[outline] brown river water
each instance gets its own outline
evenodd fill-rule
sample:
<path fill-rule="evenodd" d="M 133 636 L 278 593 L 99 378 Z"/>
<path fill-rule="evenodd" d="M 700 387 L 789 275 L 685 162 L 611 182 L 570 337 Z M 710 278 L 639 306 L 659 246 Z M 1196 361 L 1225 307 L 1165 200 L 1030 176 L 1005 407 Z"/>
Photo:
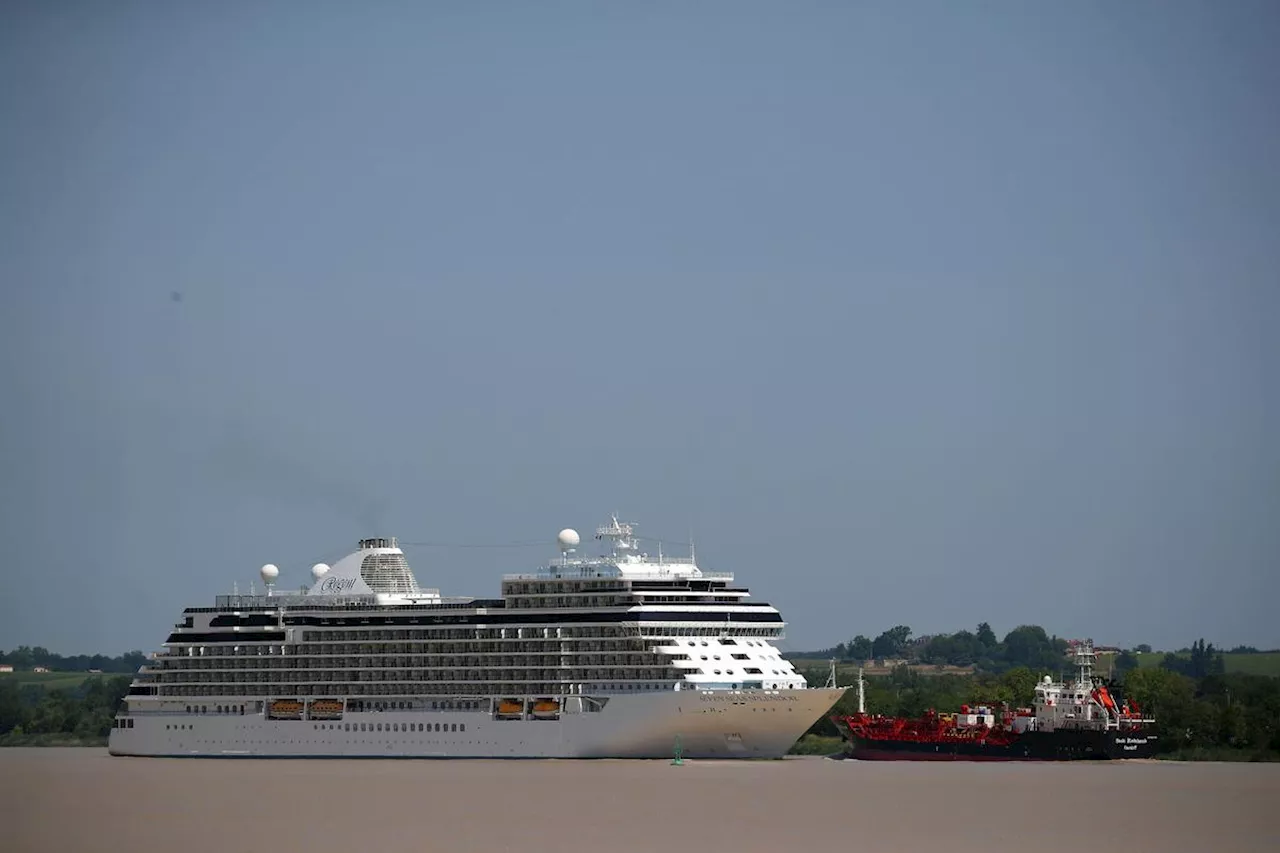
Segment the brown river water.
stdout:
<path fill-rule="evenodd" d="M 400 851 L 571 853 L 578 851 L 827 851 L 955 853 L 1046 850 L 1153 852 L 1280 851 L 1280 765 L 1137 762 L 1036 764 L 886 763 L 800 758 L 772 761 L 612 761 L 275 760 L 114 758 L 97 749 L 0 749 L 0 850 L 12 853 L 31 851 L 168 851 L 172 853 L 323 853 L 396 853 Z"/>

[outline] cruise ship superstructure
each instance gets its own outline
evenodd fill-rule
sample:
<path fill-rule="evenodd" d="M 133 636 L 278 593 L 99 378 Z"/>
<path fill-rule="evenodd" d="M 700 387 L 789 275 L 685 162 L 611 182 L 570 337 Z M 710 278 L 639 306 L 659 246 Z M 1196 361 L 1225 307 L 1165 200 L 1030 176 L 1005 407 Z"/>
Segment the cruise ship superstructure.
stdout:
<path fill-rule="evenodd" d="M 188 607 L 160 652 L 138 672 L 109 737 L 113 755 L 161 756 L 558 758 L 779 757 L 838 700 L 846 688 L 811 688 L 772 643 L 783 635 L 784 621 L 775 606 L 749 600 L 749 590 L 734 585 L 733 574 L 701 571 L 692 557 L 672 558 L 642 553 L 632 526 L 614 519 L 597 530 L 604 556 L 578 557 L 579 535 L 568 528 L 558 535 L 561 555 L 535 573 L 504 576 L 501 599 L 453 598 L 419 586 L 395 538 L 362 539 L 356 551 L 333 565 L 315 564 L 310 586 L 288 594 L 274 590 L 278 568 L 263 566 L 266 594 L 217 596 L 213 607 Z"/>

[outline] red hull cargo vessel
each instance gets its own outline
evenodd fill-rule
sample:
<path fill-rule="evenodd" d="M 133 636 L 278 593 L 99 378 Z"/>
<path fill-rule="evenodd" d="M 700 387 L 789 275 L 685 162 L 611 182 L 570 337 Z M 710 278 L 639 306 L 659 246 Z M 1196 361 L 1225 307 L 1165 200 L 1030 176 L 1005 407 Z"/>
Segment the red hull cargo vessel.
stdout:
<path fill-rule="evenodd" d="M 915 719 L 866 714 L 860 686 L 860 713 L 831 717 L 847 744 L 845 757 L 866 760 L 1016 761 L 1147 758 L 1155 754 L 1159 737 L 1150 729 L 1155 720 L 1143 716 L 1132 701 L 1119 702 L 1091 675 L 1095 654 L 1090 641 L 1078 643 L 1075 660 L 1080 674 L 1074 683 L 1054 682 L 1047 675 L 1035 688 L 1034 707 L 996 712 L 988 706 L 961 706 L 959 714 L 940 714 L 932 710 Z"/>

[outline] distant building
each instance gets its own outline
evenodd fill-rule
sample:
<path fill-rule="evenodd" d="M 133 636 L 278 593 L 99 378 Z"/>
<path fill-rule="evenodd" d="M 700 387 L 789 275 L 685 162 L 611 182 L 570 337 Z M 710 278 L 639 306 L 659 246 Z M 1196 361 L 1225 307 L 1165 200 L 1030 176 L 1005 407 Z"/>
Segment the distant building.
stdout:
<path fill-rule="evenodd" d="M 10 664 L 0 664 L 0 674 L 6 673 L 10 673 L 14 672 L 14 667 Z"/>
<path fill-rule="evenodd" d="M 40 666 L 35 666 L 32 671 L 36 673 L 48 673 L 49 671 L 48 667 Z"/>
<path fill-rule="evenodd" d="M 1094 644 L 1093 649 L 1096 654 L 1117 654 L 1123 651 L 1119 646 Z M 1068 652 L 1067 650 L 1067 656 L 1074 656 L 1075 649 L 1082 641 L 1078 639 L 1071 639 L 1067 641 Z"/>

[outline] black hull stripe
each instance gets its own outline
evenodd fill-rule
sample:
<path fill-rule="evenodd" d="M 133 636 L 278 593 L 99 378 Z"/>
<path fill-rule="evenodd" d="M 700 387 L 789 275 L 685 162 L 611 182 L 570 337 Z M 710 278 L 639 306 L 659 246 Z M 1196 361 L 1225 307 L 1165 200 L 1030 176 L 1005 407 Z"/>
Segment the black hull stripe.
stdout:
<path fill-rule="evenodd" d="M 344 617 L 286 616 L 284 621 L 287 626 L 376 628 L 388 626 L 420 628 L 444 625 L 486 627 L 497 625 L 552 626 L 561 624 L 663 622 L 711 622 L 728 625 L 736 623 L 783 623 L 781 614 L 775 612 L 634 612 L 620 611 L 603 613 L 575 613 L 545 614 L 512 612 L 489 614 Z M 286 638 L 283 631 L 206 632 L 171 633 L 167 643 L 262 642 L 282 642 Z"/>

